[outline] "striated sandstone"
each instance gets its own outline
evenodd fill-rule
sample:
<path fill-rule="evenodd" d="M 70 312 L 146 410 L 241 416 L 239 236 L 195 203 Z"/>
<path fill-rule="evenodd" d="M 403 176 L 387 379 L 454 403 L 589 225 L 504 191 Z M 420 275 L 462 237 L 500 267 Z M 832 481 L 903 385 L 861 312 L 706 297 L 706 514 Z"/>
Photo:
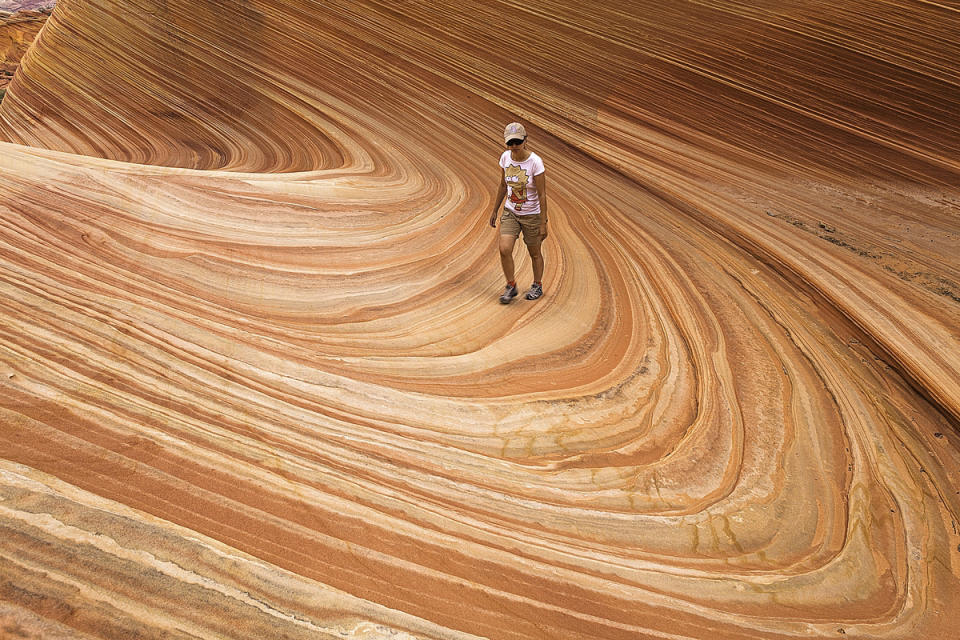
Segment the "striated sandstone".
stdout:
<path fill-rule="evenodd" d="M 23 56 L 49 16 L 49 11 L 22 11 L 10 14 L 0 11 L 0 89 L 4 89 L 10 82 Z"/>
<path fill-rule="evenodd" d="M 506 4 L 257 1 L 238 3 L 62 1 L 27 56 L 0 109 L 0 562 L 0 624 L 28 637 L 287 637 L 569 639 L 951 638 L 960 620 L 960 229 L 957 14 L 945 5 L 676 2 Z M 527 122 L 531 146 L 547 160 L 552 218 L 544 299 L 501 307 L 495 232 L 488 227 L 503 123 Z"/>

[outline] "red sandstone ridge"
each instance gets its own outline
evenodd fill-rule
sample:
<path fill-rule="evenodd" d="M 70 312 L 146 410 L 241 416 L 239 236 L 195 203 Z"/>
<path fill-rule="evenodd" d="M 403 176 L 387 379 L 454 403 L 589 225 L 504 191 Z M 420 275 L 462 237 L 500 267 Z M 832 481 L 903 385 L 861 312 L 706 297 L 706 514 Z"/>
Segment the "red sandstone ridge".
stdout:
<path fill-rule="evenodd" d="M 50 15 L 51 9 L 44 9 L 39 11 L 29 10 L 12 13 L 0 11 L 0 89 L 4 89 L 11 81 L 21 59 Z M 10 2 L 0 5 L 5 6 Z"/>

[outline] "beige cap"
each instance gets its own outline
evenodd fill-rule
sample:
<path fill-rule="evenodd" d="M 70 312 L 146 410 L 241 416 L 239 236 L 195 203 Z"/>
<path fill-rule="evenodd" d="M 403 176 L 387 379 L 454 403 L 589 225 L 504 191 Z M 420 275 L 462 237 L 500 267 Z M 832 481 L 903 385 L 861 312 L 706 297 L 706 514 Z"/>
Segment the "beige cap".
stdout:
<path fill-rule="evenodd" d="M 512 139 L 522 139 L 526 138 L 526 132 L 524 126 L 519 123 L 515 122 L 507 125 L 504 132 L 504 141 L 507 142 Z"/>

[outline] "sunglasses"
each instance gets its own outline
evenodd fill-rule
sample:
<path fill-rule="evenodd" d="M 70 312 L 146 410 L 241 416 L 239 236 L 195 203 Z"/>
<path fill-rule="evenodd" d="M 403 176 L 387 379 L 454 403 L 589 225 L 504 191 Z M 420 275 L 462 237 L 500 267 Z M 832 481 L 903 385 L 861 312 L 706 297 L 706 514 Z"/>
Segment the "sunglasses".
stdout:
<path fill-rule="evenodd" d="M 509 146 L 518 146 L 523 144 L 524 140 L 520 139 L 512 139 L 508 141 L 507 141 L 506 145 Z"/>

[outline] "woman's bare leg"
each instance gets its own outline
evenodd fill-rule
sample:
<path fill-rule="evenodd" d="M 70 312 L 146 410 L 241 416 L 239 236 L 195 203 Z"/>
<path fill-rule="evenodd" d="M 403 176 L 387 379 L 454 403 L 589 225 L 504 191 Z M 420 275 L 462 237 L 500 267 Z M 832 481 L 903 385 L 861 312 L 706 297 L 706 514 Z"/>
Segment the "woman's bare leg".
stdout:
<path fill-rule="evenodd" d="M 527 245 L 528 251 L 531 257 L 533 269 L 533 276 L 534 282 L 542 283 L 542 279 L 544 270 L 544 258 L 541 249 L 541 242 L 538 242 L 534 245 Z"/>
<path fill-rule="evenodd" d="M 508 283 L 515 281 L 515 266 L 513 256 L 513 249 L 517 238 L 509 235 L 500 235 L 499 248 L 501 264 L 505 278 Z"/>

